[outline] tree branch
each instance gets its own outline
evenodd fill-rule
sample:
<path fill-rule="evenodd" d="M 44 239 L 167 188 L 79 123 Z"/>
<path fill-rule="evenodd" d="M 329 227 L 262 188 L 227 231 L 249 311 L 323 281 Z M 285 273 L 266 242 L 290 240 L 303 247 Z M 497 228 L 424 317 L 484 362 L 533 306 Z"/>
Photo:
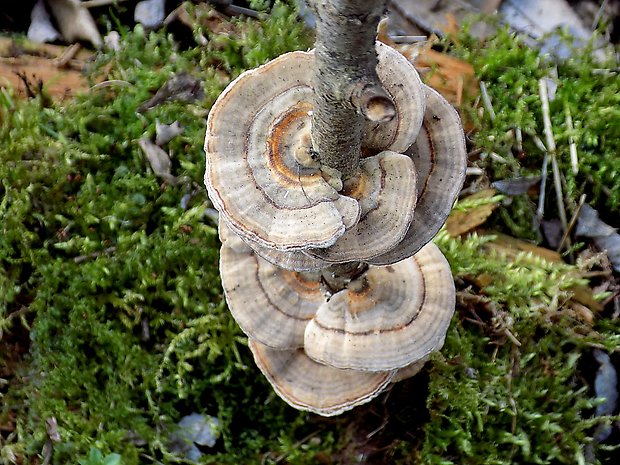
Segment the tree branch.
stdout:
<path fill-rule="evenodd" d="M 365 119 L 376 122 L 385 122 L 391 120 L 396 112 L 393 102 L 382 86 L 376 74 L 377 57 L 375 47 L 376 30 L 380 19 L 385 9 L 386 0 L 311 0 L 317 18 L 315 50 L 315 72 L 314 81 L 315 103 L 312 121 L 312 135 L 313 145 L 319 156 L 321 163 L 339 171 L 345 178 L 354 174 L 358 167 Z"/>

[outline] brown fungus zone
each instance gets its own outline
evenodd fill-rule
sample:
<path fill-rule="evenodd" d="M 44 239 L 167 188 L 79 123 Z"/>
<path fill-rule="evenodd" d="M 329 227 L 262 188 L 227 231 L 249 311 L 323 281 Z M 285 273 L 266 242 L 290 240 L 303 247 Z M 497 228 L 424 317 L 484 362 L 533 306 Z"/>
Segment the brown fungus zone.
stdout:
<path fill-rule="evenodd" d="M 313 52 L 292 52 L 244 74 L 231 83 L 214 104 L 207 123 L 205 183 L 212 202 L 220 214 L 221 259 L 220 267 L 225 297 L 233 316 L 247 336 L 257 365 L 280 396 L 293 407 L 327 416 L 335 415 L 373 399 L 390 383 L 417 373 L 432 352 L 441 349 L 455 306 L 455 291 L 449 265 L 437 247 L 429 242 L 443 224 L 462 185 L 466 163 L 464 136 L 458 114 L 438 93 L 422 84 L 413 66 L 399 53 L 379 42 L 377 73 L 396 110 L 392 117 L 367 120 L 362 143 L 362 159 L 356 172 L 343 179 L 338 171 L 321 164 L 313 148 L 311 133 L 313 91 L 311 83 L 314 59 Z"/>

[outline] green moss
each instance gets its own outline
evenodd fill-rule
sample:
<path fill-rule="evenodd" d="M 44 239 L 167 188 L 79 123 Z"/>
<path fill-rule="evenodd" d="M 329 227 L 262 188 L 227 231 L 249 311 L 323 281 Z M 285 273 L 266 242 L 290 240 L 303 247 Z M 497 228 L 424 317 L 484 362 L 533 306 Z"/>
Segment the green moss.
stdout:
<path fill-rule="evenodd" d="M 526 44 L 522 37 L 501 28 L 481 45 L 464 31 L 458 38 L 454 51 L 473 64 L 477 76 L 485 83 L 496 118 L 491 120 L 487 111 L 481 118 L 475 109 L 466 106 L 466 111 L 479 130 L 473 135 L 474 144 L 485 153 L 496 152 L 506 161 L 502 163 L 488 157 L 478 162 L 488 172 L 492 180 L 537 174 L 541 173 L 544 154 L 533 141 L 533 135 L 537 135 L 544 142 L 541 101 L 539 95 L 538 79 L 557 74 L 555 98 L 550 102 L 550 113 L 560 170 L 566 181 L 565 192 L 575 206 L 582 193 L 586 193 L 588 201 L 617 214 L 620 210 L 620 159 L 617 155 L 620 150 L 620 121 L 619 117 L 620 81 L 612 70 L 615 66 L 613 56 L 598 63 L 594 57 L 593 47 L 576 51 L 569 60 L 558 61 L 540 53 L 536 47 Z M 503 224 L 514 234 L 523 237 L 526 231 L 531 231 L 532 209 L 528 202 L 521 201 L 504 207 L 507 219 L 514 219 Z M 569 146 L 570 138 L 575 141 L 579 162 L 579 174 L 574 174 L 571 166 Z M 556 215 L 554 195 L 549 188 L 547 206 L 547 218 Z M 519 127 L 523 134 L 523 152 L 518 151 L 513 131 Z M 574 128 L 567 127 L 566 117 L 570 112 Z"/>
<path fill-rule="evenodd" d="M 360 420 L 355 411 L 337 420 L 326 420 L 293 410 L 277 397 L 255 367 L 241 333 L 224 306 L 217 268 L 219 246 L 214 225 L 204 214 L 210 205 L 202 186 L 204 115 L 226 83 L 243 71 L 287 50 L 308 48 L 311 41 L 289 5 L 277 3 L 267 19 L 234 21 L 235 34 L 215 35 L 204 29 L 195 33 L 209 35 L 208 46 L 182 51 L 167 35 L 124 30 L 122 51 L 102 53 L 92 67 L 93 76 L 103 73 L 111 82 L 70 102 L 45 108 L 39 100 L 17 101 L 5 90 L 0 101 L 0 339 L 16 336 L 20 325 L 31 331 L 27 364 L 1 388 L 0 425 L 8 418 L 16 418 L 15 435 L 0 437 L 0 463 L 10 463 L 13 457 L 35 463 L 47 439 L 45 420 L 55 416 L 62 441 L 53 445 L 53 463 L 104 463 L 121 458 L 123 464 L 185 462 L 169 450 L 168 431 L 182 416 L 194 411 L 219 417 L 221 428 L 217 446 L 203 457 L 204 463 L 353 463 L 358 458 L 347 443 L 355 436 L 347 431 Z M 487 248 L 488 238 L 474 236 L 452 240 L 443 231 L 435 240 L 449 260 L 462 292 L 475 297 L 474 303 L 460 303 L 441 356 L 436 356 L 411 395 L 425 395 L 428 377 L 427 413 L 415 415 L 400 405 L 388 411 L 388 426 L 376 433 L 389 463 L 577 463 L 591 431 L 592 394 L 580 373 L 580 360 L 592 344 L 617 351 L 619 322 L 601 319 L 592 327 L 573 319 L 562 307 L 572 285 L 582 281 L 577 267 L 553 264 L 523 253 L 511 261 Z M 172 156 L 172 174 L 187 180 L 172 187 L 154 176 L 136 141 L 153 136 L 156 118 L 165 124 L 178 120 L 186 131 L 166 146 Z M 169 102 L 141 114 L 136 111 L 167 79 L 183 70 L 203 80 L 205 100 L 192 104 Z M 535 53 L 501 34 L 493 47 L 509 49 L 510 60 L 498 52 L 491 60 L 505 65 L 485 68 L 486 80 L 508 64 L 527 63 L 523 95 L 535 93 L 526 81 L 539 76 Z M 520 104 L 519 125 L 536 128 L 533 97 Z M 478 139 L 482 146 L 499 152 L 501 127 L 494 126 Z M 486 274 L 494 277 L 490 285 L 475 288 L 470 278 Z M 423 431 L 418 438 L 408 438 L 408 431 Z M 524 169 L 514 162 L 510 174 Z M 477 205 L 458 205 L 462 212 Z"/>
<path fill-rule="evenodd" d="M 302 415 L 281 405 L 267 409 L 262 406 L 273 395 L 249 358 L 241 334 L 224 306 L 218 275 L 219 246 L 215 226 L 203 214 L 210 205 L 202 185 L 204 158 L 202 147 L 206 110 L 226 83 L 218 71 L 223 66 L 231 77 L 282 52 L 307 46 L 309 38 L 290 7 L 278 2 L 269 16 L 260 21 L 238 21 L 237 26 L 248 32 L 240 38 L 229 37 L 223 50 L 214 35 L 206 48 L 181 51 L 169 35 L 144 32 L 140 27 L 123 33 L 122 51 L 101 53 L 92 68 L 93 77 L 105 70 L 109 86 L 96 88 L 65 105 L 43 108 L 39 101 L 14 101 L 5 93 L 1 130 L 0 239 L 0 326 L 6 335 L 15 328 L 15 312 L 26 307 L 31 341 L 28 365 L 11 384 L 1 407 L 0 419 L 16 414 L 18 436 L 10 446 L 11 453 L 30 458 L 40 454 L 46 439 L 45 419 L 56 417 L 62 442 L 54 445 L 54 463 L 72 463 L 96 449 L 103 458 L 113 452 L 121 455 L 124 464 L 143 463 L 145 455 L 173 462 L 180 460 L 167 452 L 167 431 L 181 416 L 195 410 L 218 416 L 222 424 L 222 447 L 210 460 L 231 464 L 272 451 L 286 451 L 297 434 L 303 434 Z M 136 142 L 144 136 L 153 137 L 156 120 L 167 123 L 178 120 L 186 131 L 165 147 L 172 155 L 174 175 L 186 181 L 174 187 L 155 177 Z M 206 100 L 192 104 L 168 102 L 142 114 L 136 111 L 168 78 L 183 70 L 203 80 Z M 242 421 L 255 425 L 243 433 Z"/>
<path fill-rule="evenodd" d="M 426 441 L 420 453 L 425 463 L 440 464 L 584 463 L 584 451 L 596 424 L 610 422 L 610 418 L 589 419 L 594 405 L 590 387 L 581 372 L 578 361 L 592 350 L 588 344 L 595 340 L 613 350 L 617 350 L 618 321 L 600 332 L 579 321 L 569 312 L 564 312 L 560 303 L 567 298 L 567 289 L 581 282 L 578 270 L 570 265 L 554 264 L 524 253 L 511 260 L 485 250 L 484 243 L 491 239 L 472 236 L 465 239 L 450 239 L 442 232 L 436 240 L 448 258 L 456 278 L 488 274 L 493 281 L 475 294 L 467 290 L 447 336 L 445 346 L 431 368 L 428 407 L 431 417 L 425 429 Z"/>

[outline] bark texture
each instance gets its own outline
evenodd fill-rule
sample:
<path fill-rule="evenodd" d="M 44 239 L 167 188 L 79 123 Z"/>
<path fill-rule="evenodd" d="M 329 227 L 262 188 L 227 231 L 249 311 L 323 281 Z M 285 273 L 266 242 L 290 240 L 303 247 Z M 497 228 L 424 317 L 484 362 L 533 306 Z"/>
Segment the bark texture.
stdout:
<path fill-rule="evenodd" d="M 357 171 L 361 149 L 361 143 L 365 119 L 378 122 L 391 120 L 395 114 L 394 104 L 381 85 L 376 73 L 377 57 L 375 49 L 375 40 L 378 23 L 385 9 L 386 0 L 311 0 L 316 14 L 315 71 L 314 81 L 315 105 L 312 122 L 312 134 L 313 146 L 323 164 L 339 171 L 346 178 Z"/>

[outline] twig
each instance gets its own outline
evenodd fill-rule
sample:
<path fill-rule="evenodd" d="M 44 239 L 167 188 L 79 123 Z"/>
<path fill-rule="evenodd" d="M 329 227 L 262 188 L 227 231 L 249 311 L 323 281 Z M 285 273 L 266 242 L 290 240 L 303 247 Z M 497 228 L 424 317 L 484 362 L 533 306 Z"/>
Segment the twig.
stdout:
<path fill-rule="evenodd" d="M 134 85 L 127 81 L 121 80 L 108 80 L 96 84 L 92 86 L 89 90 L 90 91 L 98 90 L 102 88 L 115 86 L 116 85 L 122 87 L 134 87 L 132 86 Z"/>
<path fill-rule="evenodd" d="M 540 138 L 539 136 L 534 133 L 529 134 L 532 136 L 534 142 L 538 149 L 545 153 L 549 152 L 548 151 L 546 147 Z"/>
<path fill-rule="evenodd" d="M 323 167 L 331 169 L 331 178 L 338 179 L 340 173 L 345 178 L 352 175 L 358 168 L 365 121 L 387 122 L 395 116 L 396 109 L 391 98 L 382 85 L 376 73 L 377 59 L 375 42 L 377 28 L 385 7 L 385 0 L 333 0 L 329 2 L 314 0 L 309 4 L 316 12 L 315 68 L 314 73 L 314 109 L 312 115 L 311 140 Z"/>
<path fill-rule="evenodd" d="M 484 81 L 480 81 L 480 84 L 479 84 L 481 92 L 483 106 L 489 115 L 491 121 L 495 121 L 496 115 L 492 106 L 490 98 L 488 94 L 486 86 Z"/>
<path fill-rule="evenodd" d="M 388 35 L 389 39 L 398 44 L 410 44 L 427 41 L 428 37 L 424 35 Z"/>
<path fill-rule="evenodd" d="M 516 127 L 514 131 L 515 131 L 515 135 L 516 147 L 519 152 L 523 152 L 523 140 L 522 131 L 520 127 Z"/>
<path fill-rule="evenodd" d="M 376 434 L 386 427 L 388 423 L 388 419 L 386 418 L 384 418 L 383 422 L 376 428 L 372 431 L 366 435 L 366 439 L 369 439 Z"/>
<path fill-rule="evenodd" d="M 490 156 L 491 159 L 498 162 L 502 164 L 508 164 L 509 162 L 505 158 L 494 152 L 490 152 L 489 156 Z"/>
<path fill-rule="evenodd" d="M 227 15 L 232 16 L 239 15 L 243 15 L 254 18 L 259 18 L 259 12 L 255 10 L 235 5 L 231 3 L 224 8 L 224 11 Z"/>
<path fill-rule="evenodd" d="M 586 196 L 585 194 L 582 194 L 579 200 L 578 204 L 565 232 L 564 233 L 558 246 L 556 250 L 558 252 L 560 252 L 564 246 L 565 243 L 568 239 L 570 233 L 574 227 L 578 219 L 581 210 L 585 202 Z"/>
<path fill-rule="evenodd" d="M 478 167 L 467 167 L 466 170 L 466 175 L 469 176 L 480 176 L 485 174 L 485 171 L 482 169 Z"/>
<path fill-rule="evenodd" d="M 564 231 L 566 231 L 568 226 L 567 221 L 562 189 L 561 180 L 556 154 L 556 147 L 551 123 L 546 79 L 542 77 L 539 81 L 539 93 L 541 100 L 543 117 L 544 129 L 547 145 L 548 152 L 550 155 L 552 166 L 552 171 L 559 217 Z"/>
<path fill-rule="evenodd" d="M 65 49 L 61 55 L 53 60 L 54 65 L 59 68 L 65 67 L 69 62 L 69 61 L 73 59 L 82 46 L 78 43 L 74 43 Z"/>
<path fill-rule="evenodd" d="M 513 344 L 519 347 L 522 345 L 520 342 L 508 328 L 504 328 L 503 333 L 511 340 Z"/>
<path fill-rule="evenodd" d="M 536 213 L 536 218 L 537 226 L 541 226 L 540 225 L 544 216 L 544 209 L 546 193 L 546 187 L 548 171 L 548 154 L 546 151 L 544 152 L 543 165 L 541 171 L 541 183 L 539 199 L 538 205 Z"/>
<path fill-rule="evenodd" d="M 576 144 L 572 135 L 573 134 L 569 134 L 569 145 L 571 164 L 573 174 L 578 174 L 579 168 L 578 156 L 577 151 Z M 573 125 L 571 113 L 568 104 L 565 104 L 566 122 L 566 126 L 569 131 L 573 132 Z"/>
<path fill-rule="evenodd" d="M 593 20 L 591 27 L 592 30 L 595 30 L 597 28 L 602 17 L 608 2 L 608 0 L 603 0 L 599 9 Z"/>
<path fill-rule="evenodd" d="M 77 256 L 73 258 L 73 261 L 78 264 L 98 257 L 101 255 L 106 255 L 112 253 L 116 251 L 116 247 L 115 246 L 111 246 L 100 251 L 98 251 L 88 254 Z"/>

